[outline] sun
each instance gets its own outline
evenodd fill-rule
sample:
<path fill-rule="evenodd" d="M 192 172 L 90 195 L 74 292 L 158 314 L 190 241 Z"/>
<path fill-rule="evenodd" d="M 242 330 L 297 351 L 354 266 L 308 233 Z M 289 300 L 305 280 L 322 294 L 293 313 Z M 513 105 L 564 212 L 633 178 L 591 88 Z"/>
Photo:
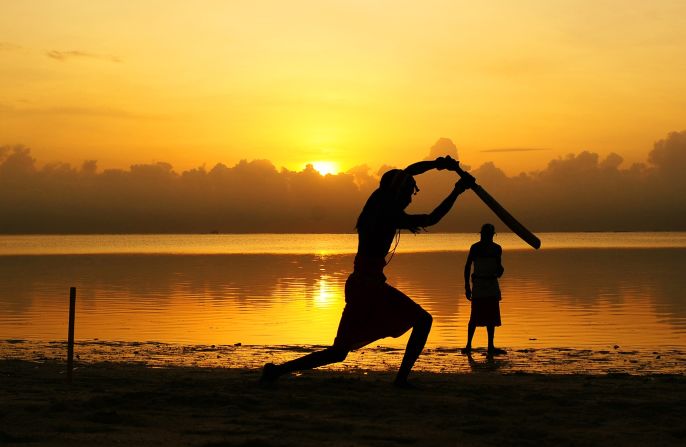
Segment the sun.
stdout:
<path fill-rule="evenodd" d="M 315 170 L 319 172 L 323 177 L 329 174 L 336 175 L 339 171 L 339 167 L 337 163 L 329 161 L 316 161 L 311 163 Z"/>

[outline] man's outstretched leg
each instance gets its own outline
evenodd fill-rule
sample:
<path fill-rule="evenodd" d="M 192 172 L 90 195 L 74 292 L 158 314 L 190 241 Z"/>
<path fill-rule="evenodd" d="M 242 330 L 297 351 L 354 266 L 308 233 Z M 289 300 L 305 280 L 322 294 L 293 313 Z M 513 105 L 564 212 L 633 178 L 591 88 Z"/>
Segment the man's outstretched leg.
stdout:
<path fill-rule="evenodd" d="M 314 352 L 288 362 L 278 365 L 271 363 L 265 364 L 260 381 L 264 383 L 274 382 L 280 376 L 294 371 L 311 369 L 329 364 L 343 361 L 349 352 L 348 349 L 336 346 L 332 346 L 323 350 Z"/>
<path fill-rule="evenodd" d="M 428 312 L 424 311 L 414 324 L 406 349 L 402 362 L 395 380 L 394 385 L 401 387 L 407 386 L 407 379 L 413 366 L 423 349 L 431 329 L 433 317 Z"/>

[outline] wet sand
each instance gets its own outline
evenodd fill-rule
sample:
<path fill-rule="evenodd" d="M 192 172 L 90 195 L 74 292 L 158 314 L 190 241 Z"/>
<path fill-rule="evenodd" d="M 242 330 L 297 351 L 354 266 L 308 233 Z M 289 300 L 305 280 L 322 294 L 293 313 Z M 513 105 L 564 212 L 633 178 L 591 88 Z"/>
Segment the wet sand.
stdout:
<path fill-rule="evenodd" d="M 686 373 L 686 351 L 675 347 L 668 347 L 635 349 L 615 345 L 604 349 L 586 349 L 562 347 L 536 348 L 520 348 L 506 347 L 507 355 L 488 358 L 484 348 L 476 348 L 470 357 L 461 355 L 458 348 L 441 347 L 425 348 L 414 368 L 415 371 L 439 373 L 467 373 L 477 371 L 495 371 L 505 374 L 521 373 L 546 374 L 592 374 L 625 373 L 633 375 L 662 374 L 673 374 L 682 375 Z M 155 342 L 156 341 L 136 342 L 93 340 L 78 340 L 75 350 L 77 363 L 81 365 L 105 362 L 122 362 L 151 367 L 217 367 L 237 369 L 258 369 L 266 362 L 280 363 L 326 347 L 319 345 L 244 345 L 240 343 L 224 345 L 195 345 Z M 345 362 L 330 365 L 325 368 L 344 372 L 369 371 L 383 372 L 395 370 L 401 362 L 405 349 L 378 345 L 372 345 L 350 353 Z M 65 341 L 41 341 L 8 339 L 0 341 L 0 359 L 26 360 L 35 362 L 62 361 L 66 358 L 67 347 Z"/>
<path fill-rule="evenodd" d="M 246 368 L 154 367 L 125 362 L 80 363 L 71 386 L 65 382 L 64 363 L 55 361 L 0 360 L 0 444 L 55 446 L 92 445 L 292 446 L 327 445 L 463 445 L 468 446 L 513 445 L 683 445 L 686 440 L 686 379 L 685 375 L 647 374 L 544 374 L 510 373 L 488 369 L 462 373 L 415 372 L 412 377 L 420 390 L 400 390 L 392 387 L 393 372 L 362 370 L 318 370 L 283 378 L 275 387 L 258 386 L 259 370 Z"/>

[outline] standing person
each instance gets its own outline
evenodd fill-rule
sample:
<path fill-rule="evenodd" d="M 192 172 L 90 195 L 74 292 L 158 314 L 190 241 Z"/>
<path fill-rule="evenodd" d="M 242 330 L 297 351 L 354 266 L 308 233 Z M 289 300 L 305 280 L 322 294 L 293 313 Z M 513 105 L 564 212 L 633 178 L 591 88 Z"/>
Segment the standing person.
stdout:
<path fill-rule="evenodd" d="M 495 228 L 491 223 L 485 223 L 480 230 L 481 240 L 471 246 L 464 269 L 465 291 L 466 298 L 471 302 L 471 313 L 468 325 L 468 336 L 466 346 L 460 351 L 464 354 L 470 354 L 472 349 L 472 340 L 477 326 L 486 326 L 488 335 L 488 355 L 505 354 L 505 351 L 494 346 L 494 335 L 496 326 L 501 326 L 500 308 L 499 303 L 501 296 L 498 280 L 504 272 L 501 260 L 502 250 L 501 246 L 492 241 L 495 234 Z M 472 274 L 472 264 L 475 266 Z M 470 287 L 470 273 L 472 285 Z"/>
<path fill-rule="evenodd" d="M 414 163 L 403 170 L 395 169 L 386 172 L 381 178 L 379 187 L 370 195 L 357 220 L 358 248 L 354 263 L 354 270 L 345 283 L 345 305 L 333 346 L 279 365 L 268 363 L 264 366 L 261 382 L 272 382 L 282 375 L 298 370 L 310 369 L 344 360 L 349 352 L 385 337 L 399 337 L 411 328 L 412 330 L 402 362 L 394 382 L 395 386 L 406 387 L 409 373 L 423 349 L 432 325 L 432 316 L 403 293 L 386 283 L 386 277 L 383 272 L 392 242 L 403 228 L 416 234 L 424 228 L 438 223 L 451 208 L 459 195 L 474 184 L 474 178 L 469 176 L 459 180 L 450 194 L 429 214 L 410 215 L 404 211 L 419 190 L 413 177 L 432 169 L 454 169 L 458 162 L 449 157 L 440 157 L 435 160 Z"/>

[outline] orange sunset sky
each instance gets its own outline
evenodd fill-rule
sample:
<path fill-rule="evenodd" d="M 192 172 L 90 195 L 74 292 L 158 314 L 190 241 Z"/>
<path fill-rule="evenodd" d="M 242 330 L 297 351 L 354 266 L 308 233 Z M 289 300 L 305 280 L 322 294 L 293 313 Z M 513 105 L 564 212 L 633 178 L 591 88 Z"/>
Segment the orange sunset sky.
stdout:
<path fill-rule="evenodd" d="M 468 1 L 141 1 L 4 1 L 0 2 L 0 145 L 25 144 L 40 163 L 66 162 L 78 165 L 86 159 L 98 159 L 98 168 L 122 168 L 134 163 L 169 162 L 178 170 L 221 162 L 231 165 L 242 159 L 268 159 L 277 166 L 299 171 L 307 162 L 326 161 L 343 171 L 357 165 L 403 165 L 421 158 L 440 136 L 453 139 L 464 162 L 474 167 L 491 160 L 508 174 L 543 168 L 551 159 L 586 149 L 599 154 L 620 153 L 626 164 L 643 161 L 654 142 L 671 131 L 683 129 L 686 106 L 686 1 L 503 1 L 479 3 Z"/>

